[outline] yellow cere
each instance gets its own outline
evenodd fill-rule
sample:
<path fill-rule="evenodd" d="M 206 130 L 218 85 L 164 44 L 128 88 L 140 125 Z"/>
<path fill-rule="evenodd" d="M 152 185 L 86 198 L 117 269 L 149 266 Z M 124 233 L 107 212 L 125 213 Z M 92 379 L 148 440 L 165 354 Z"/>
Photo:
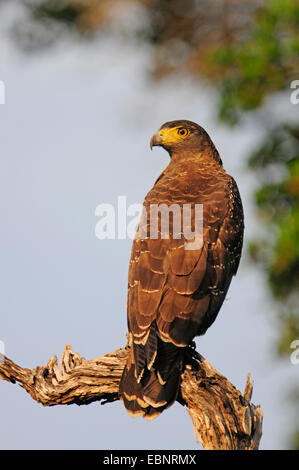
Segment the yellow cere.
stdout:
<path fill-rule="evenodd" d="M 174 143 L 179 141 L 187 137 L 190 131 L 186 128 L 181 126 L 177 126 L 179 127 L 175 127 L 162 129 L 158 132 L 158 135 L 163 138 L 163 143 L 167 144 L 168 143 Z"/>

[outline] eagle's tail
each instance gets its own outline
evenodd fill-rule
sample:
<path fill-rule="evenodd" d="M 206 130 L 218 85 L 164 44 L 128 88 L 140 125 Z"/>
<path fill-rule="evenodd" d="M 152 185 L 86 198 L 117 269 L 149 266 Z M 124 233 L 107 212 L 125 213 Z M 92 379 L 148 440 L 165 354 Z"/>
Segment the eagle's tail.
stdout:
<path fill-rule="evenodd" d="M 184 352 L 185 348 L 175 346 L 171 343 L 166 343 L 156 336 L 156 348 L 152 348 L 148 341 L 145 346 L 133 344 L 130 350 L 127 363 L 124 369 L 119 388 L 120 398 L 129 414 L 133 417 L 142 416 L 150 420 L 156 417 L 176 400 L 179 388 L 183 364 Z M 150 347 L 153 351 L 152 355 L 149 351 Z"/>

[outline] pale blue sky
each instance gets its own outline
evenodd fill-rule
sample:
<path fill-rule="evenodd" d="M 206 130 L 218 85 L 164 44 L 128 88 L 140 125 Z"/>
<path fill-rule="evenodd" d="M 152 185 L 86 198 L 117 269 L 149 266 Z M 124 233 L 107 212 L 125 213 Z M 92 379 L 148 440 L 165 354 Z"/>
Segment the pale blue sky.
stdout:
<path fill-rule="evenodd" d="M 6 83 L 6 104 L 0 106 L 0 208 L 1 220 L 0 309 L 1 313 L 0 338 L 5 344 L 6 355 L 25 368 L 43 365 L 56 353 L 60 359 L 64 344 L 68 343 L 83 357 L 92 358 L 113 350 L 125 344 L 127 272 L 131 240 L 98 240 L 95 236 L 95 209 L 99 203 L 116 203 L 118 195 L 126 195 L 129 204 L 141 201 L 169 160 L 162 148 L 150 153 L 149 139 L 164 121 L 183 118 L 194 120 L 206 128 L 221 153 L 225 168 L 237 181 L 245 207 L 246 243 L 258 228 L 251 199 L 256 177 L 246 169 L 247 148 L 263 135 L 265 110 L 249 119 L 240 129 L 229 129 L 215 121 L 215 93 L 206 87 L 187 81 L 170 80 L 156 85 L 145 78 L 144 67 L 149 57 L 149 50 L 120 44 L 107 39 L 88 44 L 67 43 L 30 57 L 17 53 L 10 43 L 3 41 L 0 59 L 0 79 Z M 261 273 L 249 264 L 245 252 L 240 268 L 217 320 L 204 337 L 197 340 L 198 350 L 243 392 L 247 373 L 251 373 L 255 382 L 252 402 L 262 405 L 264 413 L 264 432 L 261 449 L 287 449 L 293 417 L 291 408 L 288 404 L 290 387 L 298 377 L 298 369 L 287 359 L 278 359 L 274 353 L 277 327 Z M 45 408 L 33 401 L 20 387 L 1 381 L 0 386 L 0 448 L 5 449 L 197 449 L 191 422 L 185 409 L 177 403 L 152 422 L 130 418 L 120 403 L 102 406 L 97 403 L 80 407 L 75 405 Z M 294 111 L 282 100 L 285 114 Z M 269 102 L 265 109 L 272 109 L 275 103 Z"/>

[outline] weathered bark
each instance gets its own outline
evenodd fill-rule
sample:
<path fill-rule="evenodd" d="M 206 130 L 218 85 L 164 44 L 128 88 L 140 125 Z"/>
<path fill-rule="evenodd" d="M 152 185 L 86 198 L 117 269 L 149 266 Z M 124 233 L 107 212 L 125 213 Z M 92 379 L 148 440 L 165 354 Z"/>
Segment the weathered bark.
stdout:
<path fill-rule="evenodd" d="M 208 361 L 191 349 L 190 360 L 186 359 L 186 366 L 182 377 L 180 393 L 178 399 L 180 403 L 186 405 L 193 423 L 196 439 L 202 443 L 205 449 L 240 449 L 247 450 L 258 449 L 262 431 L 262 412 L 261 408 L 250 403 L 253 385 L 248 376 L 245 391 L 243 395 L 222 375 L 215 370 Z M 55 355 L 45 366 L 32 369 L 22 368 L 6 357 L 0 360 L 0 378 L 18 384 L 26 390 L 34 400 L 46 406 L 69 404 L 85 405 L 97 400 L 103 403 L 112 402 L 118 399 L 119 382 L 128 353 L 129 347 L 122 348 L 98 358 L 87 360 L 72 351 L 70 346 L 66 344 L 59 367 Z"/>

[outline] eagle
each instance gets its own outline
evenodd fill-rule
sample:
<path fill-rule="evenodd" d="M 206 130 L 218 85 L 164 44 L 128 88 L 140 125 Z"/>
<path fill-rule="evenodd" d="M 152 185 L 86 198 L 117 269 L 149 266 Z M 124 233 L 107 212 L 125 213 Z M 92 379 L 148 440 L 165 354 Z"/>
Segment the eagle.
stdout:
<path fill-rule="evenodd" d="M 207 132 L 199 124 L 186 120 L 165 122 L 151 139 L 149 147 L 162 146 L 169 154 L 171 160 L 146 196 L 143 205 L 144 210 L 132 246 L 128 277 L 127 315 L 128 335 L 130 347 L 127 361 L 122 374 L 119 390 L 120 399 L 131 416 L 142 416 L 149 420 L 154 418 L 173 403 L 177 398 L 187 351 L 196 336 L 203 335 L 215 320 L 226 296 L 233 276 L 237 273 L 243 244 L 244 221 L 242 203 L 236 182 L 224 169 L 218 152 Z M 176 221 L 178 215 L 183 219 L 184 206 L 189 208 L 190 221 L 186 224 L 189 229 L 188 235 Z M 160 207 L 169 208 L 168 230 L 162 218 L 166 215 Z M 196 224 L 196 220 L 201 214 L 201 223 Z M 179 206 L 179 212 L 170 211 Z M 158 227 L 156 235 L 153 226 Z M 196 207 L 203 208 L 198 213 Z"/>

